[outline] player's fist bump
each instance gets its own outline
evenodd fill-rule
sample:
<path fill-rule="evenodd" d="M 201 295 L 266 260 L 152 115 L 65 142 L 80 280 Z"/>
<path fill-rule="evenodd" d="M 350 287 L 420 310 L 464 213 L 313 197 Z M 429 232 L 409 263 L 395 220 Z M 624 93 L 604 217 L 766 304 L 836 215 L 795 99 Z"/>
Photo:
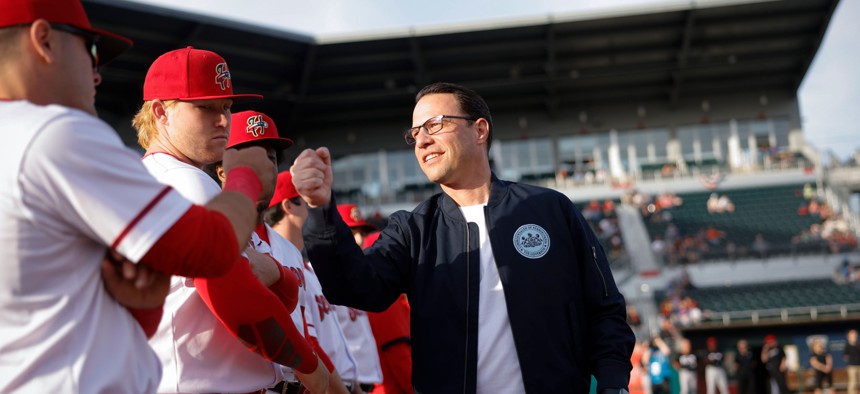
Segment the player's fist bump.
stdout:
<path fill-rule="evenodd" d="M 263 190 L 260 199 L 268 201 L 273 193 L 277 174 L 277 167 L 268 157 L 265 148 L 257 146 L 251 146 L 238 149 L 232 148 L 226 150 L 223 156 L 223 170 L 225 174 L 229 174 L 231 169 L 241 166 L 245 166 L 251 168 L 256 174 L 261 182 Z"/>
<path fill-rule="evenodd" d="M 304 150 L 296 159 L 290 170 L 292 177 L 292 181 L 297 191 L 308 204 L 311 208 L 327 205 L 331 200 L 331 192 L 333 181 L 333 176 L 331 164 L 331 157 L 328 149 L 324 147 L 315 150 L 309 149 Z"/>

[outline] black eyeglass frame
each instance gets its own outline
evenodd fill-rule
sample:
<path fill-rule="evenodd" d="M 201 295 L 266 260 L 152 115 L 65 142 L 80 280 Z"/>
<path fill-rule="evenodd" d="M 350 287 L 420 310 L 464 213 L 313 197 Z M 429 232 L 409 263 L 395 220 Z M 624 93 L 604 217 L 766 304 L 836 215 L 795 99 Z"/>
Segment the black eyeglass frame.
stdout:
<path fill-rule="evenodd" d="M 422 125 L 408 128 L 404 130 L 404 139 L 408 145 L 414 145 L 416 142 L 416 138 L 421 129 L 424 129 L 428 135 L 433 135 L 444 129 L 443 124 L 445 119 L 461 119 L 475 122 L 481 118 L 476 118 L 464 116 L 448 115 L 437 115 L 426 120 Z M 427 125 L 432 122 L 438 122 L 439 126 L 432 130 Z"/>
<path fill-rule="evenodd" d="M 79 36 L 85 39 L 85 44 L 91 57 L 93 66 L 94 68 L 98 67 L 99 61 L 98 50 L 98 46 L 97 44 L 100 37 L 99 35 L 68 24 L 51 24 L 52 29 L 68 33 Z"/>

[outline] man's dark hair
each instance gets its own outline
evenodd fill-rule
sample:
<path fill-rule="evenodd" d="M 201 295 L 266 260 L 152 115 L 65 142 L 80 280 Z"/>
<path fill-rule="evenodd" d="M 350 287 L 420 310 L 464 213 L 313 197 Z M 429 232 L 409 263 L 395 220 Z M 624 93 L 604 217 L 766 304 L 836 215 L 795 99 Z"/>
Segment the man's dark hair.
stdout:
<path fill-rule="evenodd" d="M 281 204 L 277 204 L 265 210 L 263 218 L 266 224 L 273 226 L 282 220 L 285 216 L 285 212 Z"/>
<path fill-rule="evenodd" d="M 452 94 L 458 102 L 461 110 L 468 116 L 474 118 L 485 118 L 488 124 L 487 148 L 488 154 L 492 141 L 493 135 L 492 131 L 493 127 L 492 118 L 488 106 L 482 97 L 474 91 L 458 84 L 442 82 L 438 82 L 429 85 L 420 90 L 417 94 L 415 99 L 416 103 L 422 98 L 427 95 L 434 94 Z"/>

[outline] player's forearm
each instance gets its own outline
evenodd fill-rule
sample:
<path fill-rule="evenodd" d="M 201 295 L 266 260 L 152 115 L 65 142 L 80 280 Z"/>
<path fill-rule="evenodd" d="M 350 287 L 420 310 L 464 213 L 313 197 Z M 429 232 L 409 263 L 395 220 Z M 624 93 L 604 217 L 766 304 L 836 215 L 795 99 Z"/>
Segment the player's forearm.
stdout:
<path fill-rule="evenodd" d="M 165 232 L 141 260 L 142 263 L 160 272 L 188 277 L 215 276 L 223 275 L 232 267 L 239 255 L 239 249 L 232 226 L 228 218 L 219 212 L 213 211 L 200 206 L 193 206 Z"/>
<path fill-rule="evenodd" d="M 268 287 L 281 301 L 288 311 L 292 312 L 295 308 L 298 302 L 298 293 L 294 286 L 290 286 L 287 275 L 293 275 L 293 273 L 286 267 L 279 264 L 281 276 L 275 283 Z"/>
<path fill-rule="evenodd" d="M 240 260 L 225 276 L 216 278 L 198 278 L 194 280 L 195 287 L 204 302 L 229 332 L 241 340 L 246 347 L 268 360 L 294 369 L 307 374 L 317 368 L 317 357 L 303 336 L 294 325 L 289 312 L 281 300 L 257 280 L 246 261 Z"/>

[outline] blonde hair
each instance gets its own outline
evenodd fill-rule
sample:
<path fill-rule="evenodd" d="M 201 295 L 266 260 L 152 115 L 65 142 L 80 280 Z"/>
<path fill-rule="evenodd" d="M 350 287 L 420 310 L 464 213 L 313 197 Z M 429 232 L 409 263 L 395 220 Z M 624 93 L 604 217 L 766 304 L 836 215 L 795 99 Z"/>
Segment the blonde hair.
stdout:
<path fill-rule="evenodd" d="M 145 101 L 141 108 L 132 120 L 132 126 L 137 130 L 138 142 L 143 149 L 148 149 L 153 140 L 155 139 L 158 133 L 158 130 L 156 126 L 156 120 L 152 113 L 152 109 L 153 101 Z M 166 100 L 162 102 L 165 109 L 172 107 L 179 100 Z"/>

